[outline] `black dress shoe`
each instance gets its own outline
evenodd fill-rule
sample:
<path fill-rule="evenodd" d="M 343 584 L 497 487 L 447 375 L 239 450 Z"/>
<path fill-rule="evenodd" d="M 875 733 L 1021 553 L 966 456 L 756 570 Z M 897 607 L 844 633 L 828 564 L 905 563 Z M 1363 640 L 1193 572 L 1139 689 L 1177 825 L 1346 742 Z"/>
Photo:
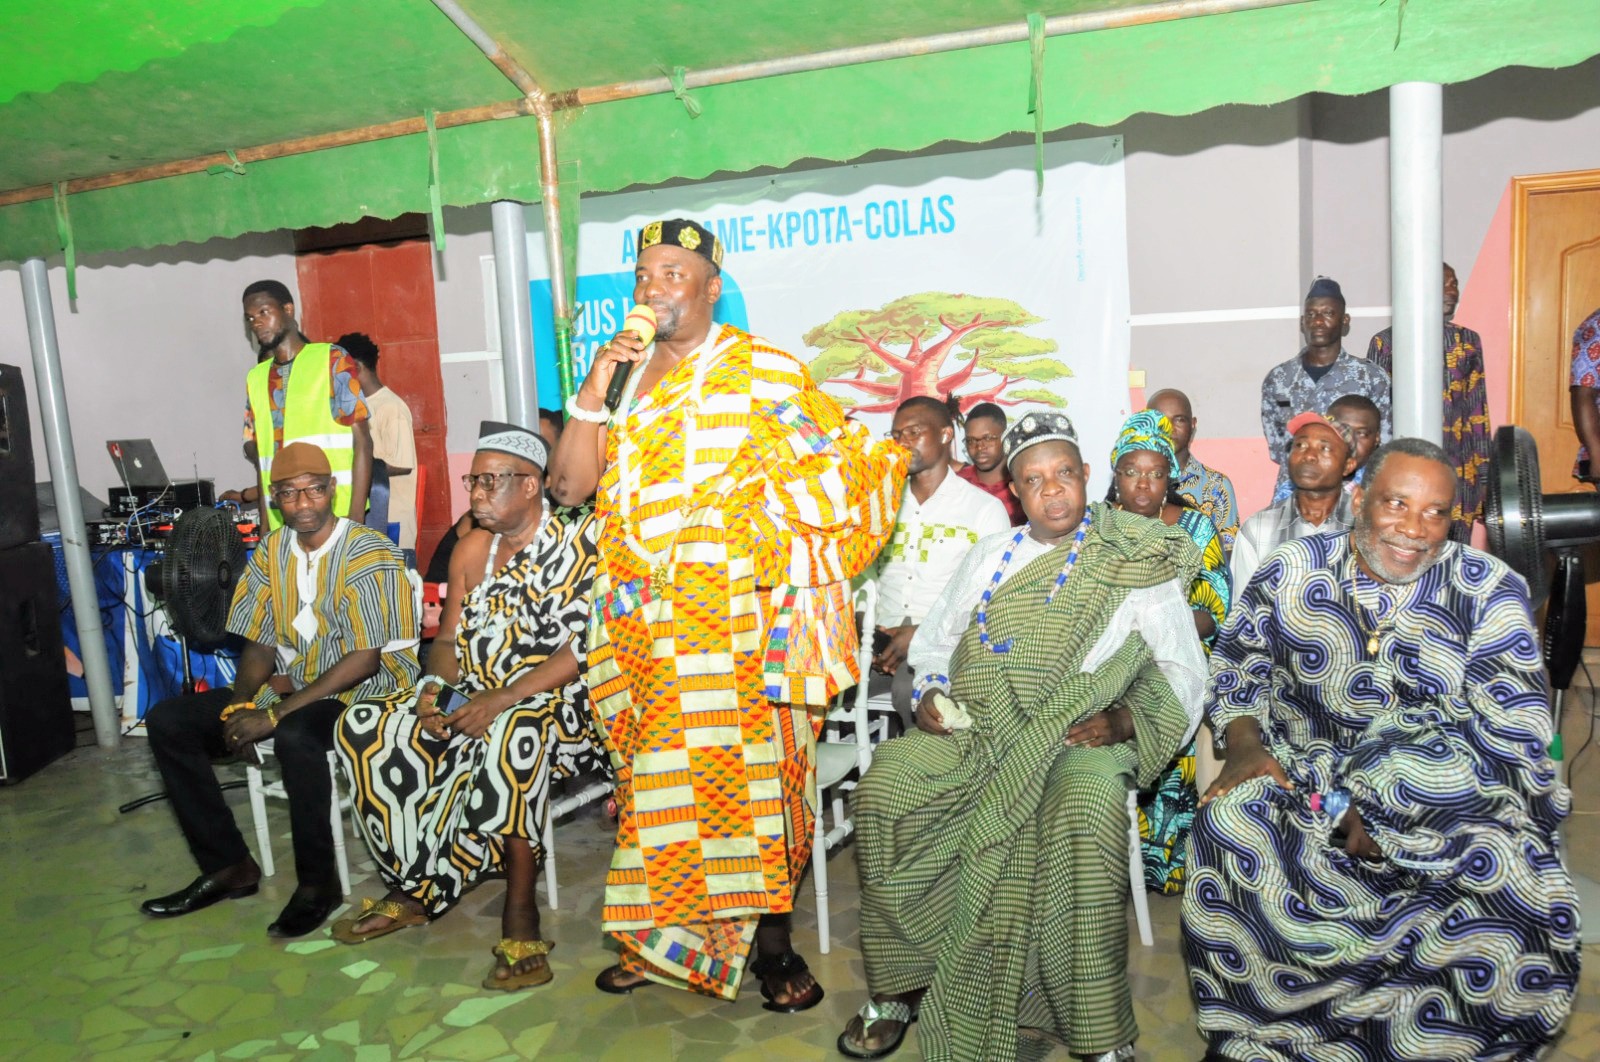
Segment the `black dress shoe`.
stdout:
<path fill-rule="evenodd" d="M 188 914 L 227 899 L 235 899 L 253 895 L 258 891 L 259 881 L 253 881 L 243 886 L 231 883 L 237 876 L 224 871 L 213 875 L 202 875 L 182 890 L 145 901 L 141 906 L 142 913 L 157 918 L 169 918 Z"/>
<path fill-rule="evenodd" d="M 341 892 L 336 887 L 330 891 L 307 889 L 297 889 L 276 920 L 268 926 L 268 935 L 280 938 L 291 938 L 303 936 L 319 928 L 329 916 L 344 901 Z"/>

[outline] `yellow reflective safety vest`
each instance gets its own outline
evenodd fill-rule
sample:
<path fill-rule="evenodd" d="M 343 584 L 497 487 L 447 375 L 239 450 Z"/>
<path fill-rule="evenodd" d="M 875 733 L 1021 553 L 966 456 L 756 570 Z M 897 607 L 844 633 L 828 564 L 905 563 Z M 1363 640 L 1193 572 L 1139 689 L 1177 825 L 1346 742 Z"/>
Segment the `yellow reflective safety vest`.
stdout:
<path fill-rule="evenodd" d="M 334 516 L 349 516 L 354 458 L 353 430 L 333 419 L 330 390 L 332 346 L 324 342 L 304 345 L 290 364 L 284 404 L 282 437 L 284 445 L 299 441 L 315 444 L 325 451 L 335 479 Z M 254 421 L 260 478 L 261 510 L 274 531 L 284 523 L 279 510 L 271 504 L 270 471 L 276 446 L 269 389 L 273 360 L 268 358 L 251 369 L 247 378 L 247 393 Z"/>

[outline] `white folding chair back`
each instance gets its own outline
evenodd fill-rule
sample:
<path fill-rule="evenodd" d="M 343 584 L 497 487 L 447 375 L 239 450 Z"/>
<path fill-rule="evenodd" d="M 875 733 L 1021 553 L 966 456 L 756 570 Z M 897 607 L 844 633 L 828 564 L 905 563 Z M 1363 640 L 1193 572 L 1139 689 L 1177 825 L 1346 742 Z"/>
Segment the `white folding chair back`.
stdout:
<path fill-rule="evenodd" d="M 1129 872 L 1133 906 L 1141 943 L 1147 947 L 1153 946 L 1153 935 L 1148 900 L 1144 883 L 1143 862 L 1137 789 L 1130 787 L 1127 798 L 1127 807 L 1129 818 Z"/>
<path fill-rule="evenodd" d="M 248 793 L 258 848 L 258 858 L 264 876 L 271 877 L 275 874 L 275 863 L 272 852 L 270 830 L 266 816 L 265 797 L 288 799 L 281 777 L 269 782 L 264 780 L 261 767 L 249 763 L 246 769 Z M 336 753 L 329 749 L 327 756 L 331 787 L 330 816 L 338 877 L 343 895 L 348 896 L 351 891 L 343 815 L 343 810 L 351 807 L 348 798 L 344 797 L 337 767 Z M 265 756 L 275 756 L 274 742 L 269 738 L 256 743 Z"/>
<path fill-rule="evenodd" d="M 862 614 L 863 641 L 858 654 L 859 681 L 853 691 L 842 691 L 828 715 L 822 739 L 816 745 L 816 786 L 818 801 L 813 840 L 812 873 L 816 897 L 820 952 L 830 951 L 827 866 L 827 849 L 838 846 L 855 830 L 852 818 L 846 813 L 845 794 L 871 765 L 873 745 L 887 736 L 887 717 L 879 717 L 874 725 L 869 714 L 868 675 L 872 657 L 871 644 L 875 623 L 876 585 L 867 580 L 854 597 Z M 824 822 L 831 797 L 834 826 L 829 830 Z M 853 732 L 849 738 L 842 738 L 840 723 L 851 723 Z"/>

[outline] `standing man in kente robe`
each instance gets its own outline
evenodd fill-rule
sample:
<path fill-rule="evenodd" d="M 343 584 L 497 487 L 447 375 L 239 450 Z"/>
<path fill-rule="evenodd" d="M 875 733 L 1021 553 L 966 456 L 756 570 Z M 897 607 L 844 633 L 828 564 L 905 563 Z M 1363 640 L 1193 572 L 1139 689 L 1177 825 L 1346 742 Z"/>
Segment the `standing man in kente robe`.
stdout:
<path fill-rule="evenodd" d="M 576 505 L 598 489 L 597 515 L 604 520 L 586 660 L 590 697 L 616 770 L 619 826 L 603 907 L 603 926 L 621 946 L 621 962 L 598 976 L 600 990 L 624 994 L 658 981 L 728 999 L 735 997 L 753 944 L 767 1008 L 791 1013 L 817 1005 L 824 991 L 790 947 L 789 912 L 810 851 L 815 805 L 813 746 L 822 711 L 838 689 L 855 683 L 857 640 L 850 582 L 884 546 L 905 477 L 907 451 L 890 441 L 874 445 L 792 356 L 711 316 L 722 289 L 722 248 L 711 233 L 694 222 L 673 218 L 640 229 L 634 299 L 654 311 L 659 326 L 651 345 L 626 330 L 603 347 L 576 396 L 552 464 L 552 492 L 559 503 Z M 613 373 L 630 370 L 614 413 L 604 407 Z"/>

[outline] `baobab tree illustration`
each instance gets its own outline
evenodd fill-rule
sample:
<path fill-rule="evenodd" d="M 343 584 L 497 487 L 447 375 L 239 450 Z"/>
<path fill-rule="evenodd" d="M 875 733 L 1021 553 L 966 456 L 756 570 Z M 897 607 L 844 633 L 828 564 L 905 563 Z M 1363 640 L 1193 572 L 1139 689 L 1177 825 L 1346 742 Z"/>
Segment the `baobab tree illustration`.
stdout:
<path fill-rule="evenodd" d="M 1023 383 L 1044 384 L 1073 375 L 1055 356 L 1057 342 L 1022 331 L 1041 320 L 1013 300 L 943 292 L 927 292 L 900 297 L 877 309 L 843 311 L 803 335 L 804 343 L 821 351 L 809 364 L 813 378 L 837 394 L 844 387 L 861 392 L 861 397 L 841 396 L 839 400 L 858 413 L 893 412 L 904 400 L 916 396 L 942 397 L 961 392 L 962 412 L 985 400 L 1011 406 L 1026 402 L 1065 407 L 1065 399 L 1043 387 L 1018 387 Z"/>

